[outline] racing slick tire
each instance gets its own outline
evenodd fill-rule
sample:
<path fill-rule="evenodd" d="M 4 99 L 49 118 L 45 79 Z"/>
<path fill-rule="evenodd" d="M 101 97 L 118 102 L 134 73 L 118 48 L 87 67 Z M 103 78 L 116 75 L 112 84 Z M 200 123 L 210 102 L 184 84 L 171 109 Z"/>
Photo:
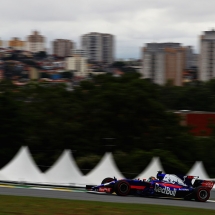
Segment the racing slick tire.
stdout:
<path fill-rule="evenodd" d="M 117 181 L 114 186 L 114 190 L 116 194 L 120 196 L 124 196 L 129 195 L 130 191 L 131 190 L 130 185 L 127 181 L 123 180 L 119 180 L 121 181 Z"/>
<path fill-rule="evenodd" d="M 210 197 L 210 190 L 205 187 L 199 186 L 201 187 L 198 187 L 194 190 L 195 200 L 201 202 L 206 202 Z"/>
<path fill-rule="evenodd" d="M 104 179 L 103 179 L 101 183 L 102 184 L 108 183 L 112 181 L 114 181 L 114 179 L 109 177 L 108 177 Z"/>

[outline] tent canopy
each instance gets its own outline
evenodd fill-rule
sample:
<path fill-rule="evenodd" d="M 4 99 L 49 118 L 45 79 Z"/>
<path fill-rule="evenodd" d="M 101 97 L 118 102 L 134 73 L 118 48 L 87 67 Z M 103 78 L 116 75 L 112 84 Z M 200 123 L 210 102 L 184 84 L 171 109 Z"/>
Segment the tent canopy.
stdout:
<path fill-rule="evenodd" d="M 202 161 L 196 161 L 193 166 L 187 174 L 188 175 L 195 176 L 199 176 L 200 179 L 209 179 L 209 178 L 208 174 L 207 174 L 203 164 Z"/>
<path fill-rule="evenodd" d="M 149 164 L 142 173 L 141 173 L 135 178 L 143 179 L 147 179 L 151 176 L 155 176 L 156 177 L 158 171 L 162 171 L 164 172 L 163 168 L 160 161 L 159 157 L 154 157 Z"/>
<path fill-rule="evenodd" d="M 82 185 L 90 184 L 90 183 L 87 179 L 81 172 L 76 164 L 76 163 L 72 155 L 70 150 L 64 150 L 64 151 L 59 158 L 50 169 L 48 169 L 45 173 L 46 178 L 47 178 L 49 183 L 60 184 L 80 184 L 78 185 L 84 184 Z"/>
<path fill-rule="evenodd" d="M 86 175 L 87 179 L 91 181 L 93 184 L 98 185 L 96 184 L 101 184 L 102 180 L 107 177 L 116 177 L 117 179 L 121 179 L 125 177 L 120 173 L 120 172 L 115 163 L 114 160 L 112 153 L 108 152 L 107 152 L 100 161 L 94 169 Z"/>
<path fill-rule="evenodd" d="M 43 174 L 37 166 L 32 157 L 27 146 L 22 146 L 20 149 L 11 161 L 5 166 L 1 169 L 1 174 L 2 174 L 10 181 L 28 182 L 35 183 L 43 183 L 47 181 L 44 176 Z"/>

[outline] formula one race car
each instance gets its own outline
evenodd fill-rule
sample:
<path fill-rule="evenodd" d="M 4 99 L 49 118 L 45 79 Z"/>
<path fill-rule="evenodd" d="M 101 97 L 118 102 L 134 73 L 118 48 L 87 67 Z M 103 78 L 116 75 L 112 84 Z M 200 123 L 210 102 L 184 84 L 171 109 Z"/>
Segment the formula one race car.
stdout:
<path fill-rule="evenodd" d="M 198 176 L 187 176 L 172 174 L 167 174 L 161 173 L 163 172 L 158 170 L 157 177 L 151 177 L 147 180 L 133 179 L 122 179 L 118 180 L 115 178 L 105 178 L 101 183 L 101 185 L 95 186 L 90 185 L 86 185 L 86 189 L 91 193 L 101 193 L 99 194 L 109 193 L 110 194 L 115 193 L 120 196 L 135 195 L 141 196 L 156 197 L 163 197 L 182 198 L 188 200 L 195 200 L 201 202 L 206 202 L 210 196 L 210 192 L 213 187 L 215 182 L 207 180 L 198 179 Z"/>

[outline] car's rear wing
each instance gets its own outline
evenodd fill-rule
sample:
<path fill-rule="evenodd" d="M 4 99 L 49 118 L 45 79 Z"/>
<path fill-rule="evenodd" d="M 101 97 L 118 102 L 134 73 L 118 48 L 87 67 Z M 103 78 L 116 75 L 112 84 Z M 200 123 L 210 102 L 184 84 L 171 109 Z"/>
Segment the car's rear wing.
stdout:
<path fill-rule="evenodd" d="M 199 179 L 195 180 L 195 181 L 193 185 L 193 187 L 196 187 L 201 186 L 209 188 L 211 190 L 213 187 L 215 183 L 215 181 L 211 180 L 206 180 Z"/>

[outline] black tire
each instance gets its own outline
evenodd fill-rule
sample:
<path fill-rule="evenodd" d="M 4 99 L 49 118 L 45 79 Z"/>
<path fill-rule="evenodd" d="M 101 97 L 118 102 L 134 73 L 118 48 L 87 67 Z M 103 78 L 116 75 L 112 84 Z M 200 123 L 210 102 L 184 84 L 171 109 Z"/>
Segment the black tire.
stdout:
<path fill-rule="evenodd" d="M 108 183 L 112 181 L 114 181 L 114 179 L 109 177 L 108 177 L 104 179 L 103 179 L 101 183 L 102 184 Z"/>
<path fill-rule="evenodd" d="M 200 186 L 201 187 L 197 187 L 194 192 L 196 202 L 197 201 L 202 202 L 206 202 L 210 197 L 210 190 L 208 188 Z"/>
<path fill-rule="evenodd" d="M 121 181 L 118 181 L 115 183 L 114 190 L 116 193 L 116 194 L 120 196 L 124 196 L 129 195 L 130 191 L 131 190 L 130 185 L 127 181 L 123 180 L 119 180 Z"/>

